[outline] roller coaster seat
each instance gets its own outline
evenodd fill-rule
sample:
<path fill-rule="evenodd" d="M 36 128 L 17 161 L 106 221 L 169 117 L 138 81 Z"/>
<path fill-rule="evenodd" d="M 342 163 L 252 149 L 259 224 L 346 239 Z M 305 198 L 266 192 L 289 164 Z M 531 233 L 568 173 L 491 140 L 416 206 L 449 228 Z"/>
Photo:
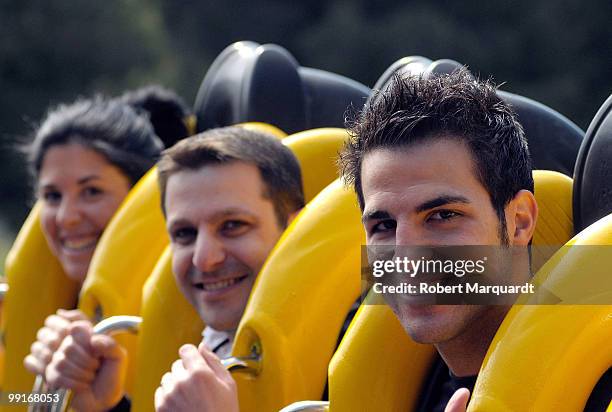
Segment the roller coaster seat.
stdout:
<path fill-rule="evenodd" d="M 142 288 L 169 241 L 165 228 L 165 222 L 161 212 L 159 188 L 157 182 L 157 172 L 155 167 L 142 178 L 130 193 L 107 227 L 97 247 L 79 297 L 79 308 L 91 318 L 97 321 L 114 315 L 140 315 Z M 122 334 L 116 338 L 128 352 L 131 359 L 137 356 L 137 338 L 130 334 Z M 134 366 L 130 363 L 126 380 L 126 387 L 129 393 L 132 387 L 134 378 Z"/>
<path fill-rule="evenodd" d="M 262 121 L 273 125 L 289 133 L 323 127 L 344 127 L 344 114 L 350 105 L 361 108 L 370 92 L 369 88 L 355 81 L 336 74 L 315 69 L 301 67 L 292 55 L 284 48 L 271 44 L 260 45 L 253 42 L 244 41 L 232 44 L 222 51 L 209 68 L 203 80 L 197 95 L 194 110 L 197 116 L 198 131 L 250 121 Z"/>
<path fill-rule="evenodd" d="M 301 167 L 305 199 L 308 201 L 312 199 L 331 182 L 337 178 L 337 170 L 336 161 L 337 155 L 348 138 L 348 134 L 346 130 L 341 128 L 321 128 L 319 129 L 314 129 L 294 134 L 284 139 L 283 143 L 289 147 L 297 157 Z"/>
<path fill-rule="evenodd" d="M 577 231 L 581 230 L 612 212 L 612 187 L 610 182 L 612 151 L 612 94 L 602 105 L 588 127 L 586 135 L 578 154 L 574 176 L 574 220 Z"/>
<path fill-rule="evenodd" d="M 30 350 L 30 346 L 35 339 L 37 331 L 43 324 L 46 317 L 60 308 L 75 308 L 79 284 L 70 280 L 65 274 L 58 260 L 50 251 L 40 225 L 40 215 L 41 203 L 36 203 L 21 229 L 7 257 L 5 264 L 5 271 L 10 289 L 6 295 L 2 315 L 2 332 L 5 355 L 2 390 L 8 392 L 29 392 L 35 377 L 24 369 L 23 360 Z"/>

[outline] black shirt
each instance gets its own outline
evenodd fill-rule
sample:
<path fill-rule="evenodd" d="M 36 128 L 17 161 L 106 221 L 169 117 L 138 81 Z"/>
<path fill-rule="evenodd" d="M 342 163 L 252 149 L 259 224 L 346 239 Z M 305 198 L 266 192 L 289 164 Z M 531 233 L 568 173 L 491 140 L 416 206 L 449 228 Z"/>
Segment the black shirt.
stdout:
<path fill-rule="evenodd" d="M 456 390 L 463 388 L 467 388 L 472 393 L 476 380 L 477 376 L 457 377 L 451 373 L 443 360 L 438 355 L 427 379 L 425 387 L 422 393 L 416 410 L 419 412 L 443 412 L 448 402 Z"/>
<path fill-rule="evenodd" d="M 452 374 L 442 359 L 438 356 L 430 372 L 426 386 L 421 394 L 416 411 L 421 412 L 443 412 L 451 397 L 455 391 L 461 388 L 468 388 L 472 394 L 474 388 L 477 376 L 461 377 L 457 377 Z M 587 412 L 605 412 L 612 399 L 612 368 L 609 368 L 599 380 L 592 392 L 583 411 Z"/>

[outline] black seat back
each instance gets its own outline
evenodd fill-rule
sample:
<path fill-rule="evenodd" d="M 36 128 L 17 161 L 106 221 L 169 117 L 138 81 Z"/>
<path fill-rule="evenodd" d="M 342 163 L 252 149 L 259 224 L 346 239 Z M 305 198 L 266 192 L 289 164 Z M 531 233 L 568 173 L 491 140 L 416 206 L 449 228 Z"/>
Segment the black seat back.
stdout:
<path fill-rule="evenodd" d="M 574 175 L 573 207 L 574 223 L 576 232 L 580 231 L 596 221 L 612 212 L 612 94 L 603 104 L 594 117 L 589 126 L 577 157 Z"/>
<path fill-rule="evenodd" d="M 205 75 L 197 95 L 194 110 L 196 114 L 198 131 L 252 121 L 269 123 L 289 134 L 319 127 L 344 127 L 344 114 L 349 106 L 361 108 L 370 92 L 369 88 L 355 81 L 336 74 L 316 69 L 300 67 L 294 57 L 284 48 L 271 44 L 262 45 L 252 42 L 238 42 L 227 47 L 215 60 Z"/>

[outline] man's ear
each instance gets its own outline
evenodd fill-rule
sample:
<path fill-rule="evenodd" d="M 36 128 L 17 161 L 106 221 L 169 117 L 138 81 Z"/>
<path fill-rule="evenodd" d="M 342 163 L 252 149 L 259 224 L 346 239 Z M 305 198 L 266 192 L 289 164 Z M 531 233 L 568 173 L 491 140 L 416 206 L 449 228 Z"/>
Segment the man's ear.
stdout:
<path fill-rule="evenodd" d="M 513 239 L 513 245 L 528 245 L 534 234 L 538 215 L 538 207 L 533 193 L 527 190 L 519 190 L 511 202 L 511 207 L 509 208 L 511 213 L 510 217 L 513 221 L 514 232 L 509 234 Z"/>

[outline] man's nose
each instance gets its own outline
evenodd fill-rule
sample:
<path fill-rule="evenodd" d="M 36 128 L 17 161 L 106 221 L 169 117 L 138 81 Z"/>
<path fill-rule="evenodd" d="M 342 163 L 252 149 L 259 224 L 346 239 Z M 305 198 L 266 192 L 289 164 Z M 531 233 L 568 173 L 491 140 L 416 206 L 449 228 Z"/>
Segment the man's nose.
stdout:
<path fill-rule="evenodd" d="M 218 266 L 224 262 L 226 258 L 226 252 L 225 247 L 222 241 L 212 234 L 206 233 L 199 231 L 195 249 L 193 256 L 193 264 L 199 271 L 206 272 L 212 271 L 218 268 Z"/>
<path fill-rule="evenodd" d="M 82 211 L 78 204 L 73 199 L 65 198 L 61 202 L 56 217 L 57 222 L 60 227 L 69 227 L 74 226 L 78 224 L 82 218 Z"/>
<path fill-rule="evenodd" d="M 423 245 L 423 235 L 416 226 L 409 222 L 401 221 L 397 221 L 395 237 L 395 244 L 403 246 L 416 246 Z"/>
<path fill-rule="evenodd" d="M 433 250 L 432 247 L 439 243 L 429 235 L 425 228 L 411 222 L 398 222 L 396 229 L 396 244 L 394 257 L 407 258 L 411 260 L 418 260 L 422 258 L 428 259 L 432 257 Z"/>

